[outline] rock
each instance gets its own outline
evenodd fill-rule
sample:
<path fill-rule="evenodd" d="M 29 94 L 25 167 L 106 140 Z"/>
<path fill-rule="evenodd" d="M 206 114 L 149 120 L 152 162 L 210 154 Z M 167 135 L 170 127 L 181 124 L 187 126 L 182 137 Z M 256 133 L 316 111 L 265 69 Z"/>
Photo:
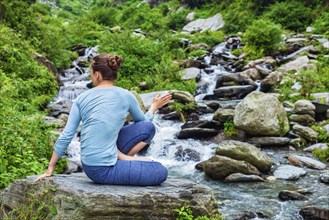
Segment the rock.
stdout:
<path fill-rule="evenodd" d="M 194 67 L 190 67 L 190 68 L 185 69 L 181 71 L 182 79 L 185 80 L 195 79 L 200 73 L 200 69 Z"/>
<path fill-rule="evenodd" d="M 289 38 L 291 39 L 287 39 L 286 42 L 289 43 L 303 42 L 307 42 L 309 40 L 306 38 Z"/>
<path fill-rule="evenodd" d="M 213 121 L 203 120 L 199 120 L 195 121 L 189 121 L 182 125 L 181 127 L 182 129 L 191 128 L 212 128 L 218 130 L 221 128 L 221 124 L 217 121 L 211 120 Z"/>
<path fill-rule="evenodd" d="M 169 113 L 162 116 L 161 118 L 164 120 L 180 120 L 181 118 L 180 114 L 176 111 Z"/>
<path fill-rule="evenodd" d="M 280 70 L 286 72 L 293 70 L 297 71 L 305 67 L 309 61 L 309 58 L 306 56 L 301 56 L 294 60 L 289 62 L 278 68 L 279 72 Z"/>
<path fill-rule="evenodd" d="M 151 105 L 153 98 L 158 94 L 160 94 L 162 96 L 170 91 L 157 91 L 159 92 L 154 92 L 141 94 L 139 95 L 141 98 L 146 109 L 149 109 Z"/>
<path fill-rule="evenodd" d="M 322 173 L 320 176 L 320 181 L 324 183 L 329 184 L 329 172 L 327 171 L 326 173 Z"/>
<path fill-rule="evenodd" d="M 234 122 L 235 126 L 239 129 L 243 130 L 247 133 L 257 135 L 278 136 L 282 136 L 286 134 L 289 130 L 289 125 L 286 113 L 283 107 L 279 101 L 276 97 L 270 94 L 266 94 L 261 92 L 252 92 L 243 99 L 241 103 L 239 103 L 235 109 Z"/>
<path fill-rule="evenodd" d="M 185 31 L 192 33 L 197 32 L 203 32 L 207 30 L 214 31 L 221 29 L 224 25 L 225 24 L 221 14 L 220 15 L 219 13 L 214 16 L 206 19 L 198 19 L 189 23 L 188 24 L 184 26 L 182 30 Z"/>
<path fill-rule="evenodd" d="M 110 31 L 113 33 L 120 33 L 122 29 L 121 28 L 120 26 L 115 26 L 111 28 L 110 27 Z"/>
<path fill-rule="evenodd" d="M 303 218 L 305 220 L 328 220 L 329 218 L 329 208 L 320 207 L 314 206 L 307 206 L 303 208 L 299 211 L 299 213 Z"/>
<path fill-rule="evenodd" d="M 305 200 L 308 198 L 302 194 L 295 191 L 285 190 L 281 190 L 283 191 L 279 192 L 279 196 L 278 196 L 280 200 L 284 201 L 291 200 Z"/>
<path fill-rule="evenodd" d="M 276 147 L 287 146 L 289 143 L 290 145 L 290 139 L 285 137 L 252 137 L 254 138 L 250 138 L 246 141 L 249 143 L 262 146 L 262 147 L 273 146 L 271 147 Z"/>
<path fill-rule="evenodd" d="M 63 120 L 48 116 L 42 116 L 43 119 L 48 126 L 59 128 L 63 128 L 65 126 L 65 122 Z"/>
<path fill-rule="evenodd" d="M 144 113 L 146 112 L 146 106 L 145 108 L 144 103 L 140 95 L 135 91 L 131 90 L 130 92 L 134 95 L 138 102 L 139 106 Z"/>
<path fill-rule="evenodd" d="M 194 102 L 194 96 L 188 92 L 184 91 L 171 90 L 170 93 L 172 94 L 172 98 L 180 101 L 184 103 L 189 103 Z"/>
<path fill-rule="evenodd" d="M 324 48 L 328 49 L 329 47 L 329 41 L 327 42 L 326 42 L 322 44 Z"/>
<path fill-rule="evenodd" d="M 329 104 L 320 103 L 316 101 L 312 101 L 312 103 L 315 107 L 315 115 L 317 119 L 324 120 L 326 119 L 326 113 L 328 112 L 329 108 Z"/>
<path fill-rule="evenodd" d="M 189 51 L 201 50 L 205 50 L 206 51 L 211 50 L 211 47 L 208 45 L 204 43 L 199 43 L 197 44 L 190 44 L 187 49 Z"/>
<path fill-rule="evenodd" d="M 240 161 L 232 159 L 227 157 L 215 155 L 215 156 L 204 162 L 203 166 L 203 170 L 206 174 L 206 175 L 215 180 L 223 180 L 228 176 L 231 174 L 236 173 L 240 173 L 248 175 L 258 175 L 260 174 L 256 167 L 244 161 Z"/>
<path fill-rule="evenodd" d="M 194 20 L 196 13 L 195 12 L 192 12 L 188 13 L 188 14 L 185 19 L 186 22 L 192 22 L 190 21 Z"/>
<path fill-rule="evenodd" d="M 323 127 L 326 131 L 328 137 L 329 135 L 329 124 L 325 125 Z"/>
<path fill-rule="evenodd" d="M 267 66 L 263 65 L 256 65 L 255 67 L 263 76 L 267 76 L 273 71 L 271 70 L 265 67 Z"/>
<path fill-rule="evenodd" d="M 213 91 L 216 96 L 221 97 L 230 97 L 237 96 L 239 97 L 244 96 L 256 89 L 253 86 L 249 85 L 239 85 L 237 86 L 227 86 L 218 88 Z"/>
<path fill-rule="evenodd" d="M 261 80 L 262 78 L 262 77 L 259 71 L 255 68 L 251 68 L 246 70 L 240 73 L 242 74 L 240 75 L 244 74 L 242 75 L 247 75 L 253 80 Z"/>
<path fill-rule="evenodd" d="M 328 149 L 328 147 L 326 143 L 316 143 L 318 144 L 314 144 L 304 149 L 304 151 L 309 152 L 311 152 L 316 149 L 324 150 Z"/>
<path fill-rule="evenodd" d="M 179 161 L 200 161 L 200 156 L 198 152 L 192 149 L 187 148 L 185 149 L 181 146 L 179 147 L 178 147 L 176 152 L 175 154 L 175 158 Z"/>
<path fill-rule="evenodd" d="M 29 201 L 33 198 L 42 198 L 42 205 L 48 207 L 54 206 L 57 211 L 53 219 L 132 219 L 151 219 L 157 218 L 162 219 L 175 219 L 174 208 L 189 205 L 196 215 L 205 215 L 210 216 L 218 214 L 217 203 L 210 188 L 185 179 L 170 178 L 159 186 L 137 187 L 139 186 L 121 186 L 96 184 L 87 178 L 84 173 L 77 173 L 69 175 L 56 175 L 39 183 L 34 183 L 35 176 L 27 179 L 17 181 L 8 188 L 1 192 L 0 196 L 2 205 L 12 209 L 23 208 L 30 208 L 31 204 Z M 42 193 L 47 195 L 42 196 Z"/>
<path fill-rule="evenodd" d="M 214 136 L 218 134 L 218 130 L 217 129 L 207 128 L 188 128 L 181 130 L 179 134 L 177 136 L 178 139 L 183 139 L 192 138 L 199 139 L 206 138 Z"/>
<path fill-rule="evenodd" d="M 277 71 L 273 71 L 275 72 L 271 72 L 266 78 L 261 81 L 260 87 L 260 91 L 265 92 L 269 92 L 272 87 L 272 86 L 277 84 L 280 83 L 283 78 L 283 74 Z"/>
<path fill-rule="evenodd" d="M 268 176 L 266 179 L 266 180 L 271 181 L 275 181 L 276 179 L 276 177 L 272 176 Z"/>
<path fill-rule="evenodd" d="M 60 77 L 55 65 L 53 65 L 55 64 L 40 54 L 36 53 L 34 53 L 35 59 L 36 61 L 47 68 L 49 72 L 53 73 L 58 84 L 60 85 L 61 83 Z M 1 3 L 0 6 L 1 8 Z"/>
<path fill-rule="evenodd" d="M 316 29 L 313 27 L 309 26 L 306 28 L 306 32 L 310 33 L 314 31 Z"/>
<path fill-rule="evenodd" d="M 231 174 L 224 179 L 224 182 L 264 182 L 264 179 L 259 176 L 255 175 L 246 175 L 239 173 L 235 173 Z"/>
<path fill-rule="evenodd" d="M 311 116 L 308 114 L 293 114 L 289 116 L 289 121 L 296 122 L 299 124 L 306 126 L 307 126 L 311 125 L 315 123 L 315 119 Z"/>
<path fill-rule="evenodd" d="M 250 144 L 238 141 L 230 140 L 228 141 L 222 141 L 218 146 L 216 150 L 216 154 L 222 156 L 228 157 L 236 160 L 240 160 L 245 161 L 256 167 L 259 170 L 263 172 L 267 172 L 271 170 L 272 163 L 271 159 L 264 153 L 261 150 Z"/>
<path fill-rule="evenodd" d="M 229 120 L 233 120 L 234 116 L 234 109 L 219 109 L 214 113 L 213 118 L 213 120 L 218 121 L 222 123 L 224 123 L 224 122 Z"/>
<path fill-rule="evenodd" d="M 299 100 L 294 103 L 294 109 L 296 114 L 308 114 L 310 112 L 314 112 L 316 108 L 312 102 L 307 100 Z"/>
<path fill-rule="evenodd" d="M 289 162 L 293 164 L 293 165 L 297 165 L 302 167 L 305 166 L 309 168 L 314 169 L 322 170 L 326 168 L 326 165 L 323 163 L 319 161 L 308 157 L 296 155 L 290 155 L 288 158 Z"/>
<path fill-rule="evenodd" d="M 278 179 L 289 180 L 297 180 L 302 176 L 306 175 L 306 171 L 305 171 L 301 168 L 289 165 L 280 165 L 274 172 L 274 177 Z"/>
<path fill-rule="evenodd" d="M 312 142 L 316 141 L 318 137 L 318 133 L 311 128 L 304 126 L 296 124 L 297 125 L 294 125 L 292 129 L 293 129 L 294 132 L 298 135 L 299 135 L 309 141 L 313 141 Z"/>

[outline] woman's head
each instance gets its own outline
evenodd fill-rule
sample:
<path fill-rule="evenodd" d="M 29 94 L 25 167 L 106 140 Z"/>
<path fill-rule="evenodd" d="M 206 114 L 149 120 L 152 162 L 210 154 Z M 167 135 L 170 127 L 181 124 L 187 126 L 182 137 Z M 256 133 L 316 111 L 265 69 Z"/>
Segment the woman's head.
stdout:
<path fill-rule="evenodd" d="M 95 72 L 99 72 L 102 76 L 102 80 L 109 80 L 114 81 L 117 77 L 117 72 L 121 65 L 122 61 L 122 60 L 119 56 L 108 54 L 101 54 L 96 56 L 92 59 L 91 66 L 91 74 L 95 74 Z"/>

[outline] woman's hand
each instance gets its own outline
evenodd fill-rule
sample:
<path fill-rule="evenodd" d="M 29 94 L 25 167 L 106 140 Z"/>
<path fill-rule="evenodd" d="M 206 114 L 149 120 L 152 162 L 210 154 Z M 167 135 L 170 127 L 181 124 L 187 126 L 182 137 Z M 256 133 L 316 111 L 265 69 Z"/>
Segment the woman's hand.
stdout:
<path fill-rule="evenodd" d="M 150 110 L 153 115 L 157 110 L 161 108 L 165 105 L 168 104 L 168 103 L 172 97 L 173 96 L 169 93 L 166 94 L 161 97 L 160 94 L 158 94 L 153 98 L 151 106 L 149 110 Z"/>
<path fill-rule="evenodd" d="M 38 177 L 34 182 L 37 182 L 48 177 L 52 176 L 54 171 L 55 167 L 51 166 L 48 166 L 48 168 L 46 172 Z"/>

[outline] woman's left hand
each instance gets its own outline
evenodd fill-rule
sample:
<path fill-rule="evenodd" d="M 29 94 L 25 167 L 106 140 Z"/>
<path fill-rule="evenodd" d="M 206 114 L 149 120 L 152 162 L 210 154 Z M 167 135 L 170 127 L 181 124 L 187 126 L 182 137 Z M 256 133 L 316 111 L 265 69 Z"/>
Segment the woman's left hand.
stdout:
<path fill-rule="evenodd" d="M 152 103 L 150 109 L 151 113 L 154 114 L 157 110 L 161 108 L 165 105 L 168 104 L 168 103 L 172 97 L 173 96 L 169 93 L 166 94 L 162 96 L 159 95 L 161 94 L 158 94 L 153 98 Z"/>

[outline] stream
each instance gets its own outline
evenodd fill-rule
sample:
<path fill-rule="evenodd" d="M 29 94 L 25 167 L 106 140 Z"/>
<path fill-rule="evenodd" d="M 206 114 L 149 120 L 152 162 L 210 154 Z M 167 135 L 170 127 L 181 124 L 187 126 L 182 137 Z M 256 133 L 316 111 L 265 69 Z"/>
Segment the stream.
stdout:
<path fill-rule="evenodd" d="M 157 132 L 152 144 L 144 155 L 151 157 L 164 164 L 169 170 L 169 175 L 189 179 L 198 183 L 206 185 L 213 189 L 218 202 L 219 209 L 225 219 L 240 219 L 245 214 L 255 217 L 245 218 L 243 219 L 274 219 L 278 220 L 303 219 L 297 212 L 305 205 L 329 206 L 329 186 L 319 181 L 319 175 L 325 171 L 315 170 L 304 168 L 307 174 L 296 181 L 291 181 L 279 180 L 254 183 L 225 183 L 209 179 L 204 173 L 195 169 L 195 165 L 200 162 L 208 159 L 213 156 L 217 145 L 211 141 L 203 140 L 185 139 L 184 141 L 175 137 L 179 133 L 182 122 L 169 120 L 162 120 L 160 114 L 156 114 L 153 122 L 156 126 Z M 77 62 L 73 62 L 71 69 L 67 69 L 61 75 L 61 80 L 63 84 L 60 89 L 59 93 L 54 102 L 74 99 L 80 94 L 88 89 L 86 84 L 90 83 L 89 76 L 89 68 L 82 68 L 78 66 Z M 219 65 L 211 67 L 215 70 L 211 73 L 207 73 L 201 69 L 201 80 L 206 87 L 198 88 L 195 99 L 198 103 L 202 104 L 202 99 L 207 95 L 211 95 L 215 87 L 216 80 L 220 75 L 229 73 L 229 70 Z M 275 148 L 270 149 L 263 149 L 270 157 L 273 161 L 275 167 L 281 164 L 289 164 L 286 158 L 290 153 L 295 153 L 300 155 L 312 157 L 310 153 L 299 151 L 292 152 L 284 148 Z M 281 190 L 293 190 L 295 189 L 304 189 L 312 192 L 307 201 L 280 201 L 278 195 Z M 71 144 L 68 150 L 68 158 L 74 161 L 80 162 L 78 138 L 76 138 Z M 86 49 L 84 57 L 90 57 L 97 54 L 97 47 Z M 205 114 L 199 118 L 210 120 L 213 114 Z M 209 64 L 210 57 L 205 57 L 204 62 Z M 223 50 L 226 44 L 222 44 L 217 50 Z M 194 152 L 196 154 L 185 154 L 186 151 Z"/>

